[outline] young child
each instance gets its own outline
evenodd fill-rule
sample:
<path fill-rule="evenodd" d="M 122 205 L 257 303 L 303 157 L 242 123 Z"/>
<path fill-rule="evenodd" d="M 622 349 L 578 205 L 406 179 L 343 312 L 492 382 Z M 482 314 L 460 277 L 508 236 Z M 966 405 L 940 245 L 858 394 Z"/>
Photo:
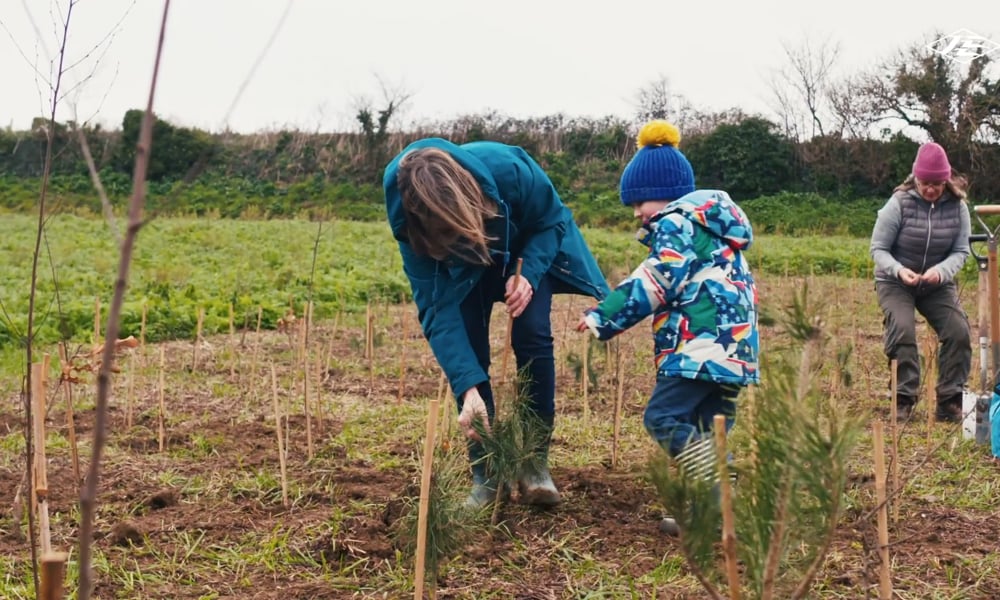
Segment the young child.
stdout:
<path fill-rule="evenodd" d="M 601 340 L 610 339 L 653 314 L 652 327 L 655 350 L 656 382 L 644 414 L 644 427 L 656 442 L 685 466 L 684 473 L 715 477 L 712 425 L 715 414 L 726 415 L 727 432 L 735 420 L 735 401 L 742 386 L 759 382 L 758 364 L 757 291 L 743 252 L 752 242 L 752 228 L 745 214 L 724 191 L 695 190 L 693 169 L 677 147 L 681 136 L 676 127 L 662 120 L 647 122 L 638 135 L 638 151 L 623 171 L 620 183 L 621 200 L 644 222 L 636 237 L 649 248 L 648 257 L 596 307 L 586 310 L 577 327 L 578 331 L 589 329 Z M 677 534 L 676 521 L 666 517 L 660 527 L 663 532 Z"/>

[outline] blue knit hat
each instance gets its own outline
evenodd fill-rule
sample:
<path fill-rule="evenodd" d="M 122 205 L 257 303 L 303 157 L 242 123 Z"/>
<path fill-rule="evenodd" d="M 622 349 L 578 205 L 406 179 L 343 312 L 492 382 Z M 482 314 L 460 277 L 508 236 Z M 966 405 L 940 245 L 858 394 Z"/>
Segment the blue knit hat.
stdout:
<path fill-rule="evenodd" d="M 626 206 L 652 200 L 675 200 L 695 190 L 693 169 L 687 159 L 677 148 L 681 137 L 678 129 L 667 121 L 653 120 L 644 125 L 637 136 L 637 145 L 639 149 L 625 168 L 620 181 L 620 194 L 622 203 Z"/>

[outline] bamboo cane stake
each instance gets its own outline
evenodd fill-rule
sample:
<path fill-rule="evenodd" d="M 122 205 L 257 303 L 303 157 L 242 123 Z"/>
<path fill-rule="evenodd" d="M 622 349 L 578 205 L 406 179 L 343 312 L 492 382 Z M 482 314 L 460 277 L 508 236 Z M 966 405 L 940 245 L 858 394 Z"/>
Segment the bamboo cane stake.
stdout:
<path fill-rule="evenodd" d="M 95 298 L 94 321 L 94 327 L 92 340 L 92 344 L 95 346 L 99 344 L 101 337 L 100 333 L 101 331 L 101 303 L 99 297 Z"/>
<path fill-rule="evenodd" d="M 427 524 L 430 485 L 431 481 L 435 434 L 437 425 L 438 404 L 436 399 L 429 402 L 428 415 L 422 467 L 422 472 L 418 513 L 417 543 L 414 587 L 415 585 L 414 599 L 419 600 L 423 598 L 424 579 L 425 575 Z"/>
<path fill-rule="evenodd" d="M 73 404 L 72 389 L 73 384 L 71 380 L 72 369 L 67 356 L 66 346 L 64 342 L 60 342 L 59 347 L 59 353 L 61 370 L 66 402 L 66 422 L 71 454 L 71 460 L 74 476 L 74 480 L 78 485 L 81 480 L 81 473 L 79 461 L 79 452 L 75 428 L 75 420 Z"/>
<path fill-rule="evenodd" d="M 135 363 L 135 354 L 130 352 L 127 370 L 127 383 L 126 406 L 126 426 L 129 430 L 133 425 L 134 391 L 135 373 L 136 366 Z"/>
<path fill-rule="evenodd" d="M 739 600 L 741 596 L 741 590 L 736 553 L 735 519 L 733 509 L 731 483 L 728 474 L 726 436 L 726 419 L 724 415 L 714 415 L 714 431 L 717 455 L 720 491 L 720 505 L 722 512 L 722 543 L 725 559 L 730 600 Z"/>
<path fill-rule="evenodd" d="M 405 388 L 406 366 L 405 361 L 406 355 L 405 346 L 408 333 L 407 329 L 406 308 L 405 303 L 400 314 L 401 328 L 401 340 L 399 348 L 399 385 L 397 393 L 397 404 L 402 404 Z"/>
<path fill-rule="evenodd" d="M 437 396 L 437 401 L 443 408 L 444 415 L 443 419 L 445 430 L 442 436 L 441 444 L 442 449 L 446 451 L 450 449 L 451 433 L 452 421 L 451 414 L 445 403 L 445 399 L 447 388 L 447 379 L 446 374 L 442 369 Z"/>
<path fill-rule="evenodd" d="M 51 532 L 47 500 L 48 489 L 47 474 L 46 439 L 45 419 L 46 409 L 46 383 L 45 378 L 50 355 L 44 354 L 42 362 L 33 364 L 32 393 L 35 446 L 34 476 L 33 480 L 35 485 L 34 494 L 37 504 L 34 508 L 38 517 L 39 529 L 38 533 L 40 550 L 43 554 L 51 551 Z"/>
<path fill-rule="evenodd" d="M 260 347 L 260 335 L 262 319 L 262 305 L 258 305 L 257 319 L 256 322 L 254 348 L 252 362 L 250 370 L 250 374 L 252 378 L 257 376 L 257 366 Z"/>
<path fill-rule="evenodd" d="M 368 363 L 369 377 L 369 386 L 370 394 L 374 393 L 375 384 L 374 363 L 374 315 L 369 301 L 366 314 L 367 322 L 366 328 L 367 334 L 367 347 L 366 351 Z"/>
<path fill-rule="evenodd" d="M 886 469 L 884 455 L 883 426 L 881 421 L 876 420 L 873 424 L 873 436 L 875 475 L 876 501 L 879 507 L 877 516 L 880 563 L 879 600 L 892 600 L 892 584 L 890 568 L 888 529 L 888 509 L 886 503 Z"/>
<path fill-rule="evenodd" d="M 235 336 L 234 311 L 234 306 L 232 302 L 230 302 L 228 307 L 229 325 L 229 342 L 231 355 L 230 360 L 230 379 L 235 379 L 236 375 L 236 363 L 238 356 L 238 352 L 236 351 Z"/>
<path fill-rule="evenodd" d="M 507 368 L 511 344 L 514 318 L 512 314 L 508 317 L 505 335 L 505 341 L 502 355 L 501 372 L 502 381 L 508 382 Z M 520 281 L 523 263 L 523 258 L 518 258 L 514 277 L 516 286 Z"/>
<path fill-rule="evenodd" d="M 757 461 L 758 446 L 756 436 L 756 429 L 757 405 L 756 394 L 754 385 L 747 385 L 747 392 L 746 427 L 748 433 L 749 441 L 749 464 L 751 469 L 755 468 Z"/>
<path fill-rule="evenodd" d="M 62 600 L 64 596 L 65 565 L 68 559 L 68 554 L 64 552 L 53 552 L 49 551 L 42 555 L 40 561 L 41 565 L 40 576 L 40 589 L 39 596 L 40 600 Z"/>
<path fill-rule="evenodd" d="M 316 366 L 315 404 L 316 425 L 319 432 L 324 428 L 323 390 L 322 381 L 323 373 L 323 358 L 320 350 L 316 357 Z"/>
<path fill-rule="evenodd" d="M 932 433 L 934 421 L 934 415 L 932 410 L 932 406 L 936 405 L 936 367 L 937 363 L 936 356 L 936 341 L 933 335 L 928 335 L 928 351 L 926 354 L 928 358 L 928 366 L 926 372 L 926 395 L 927 400 L 926 405 L 926 444 L 928 453 L 932 452 Z"/>
<path fill-rule="evenodd" d="M 898 506 L 901 500 L 899 493 L 899 472 L 900 470 L 898 462 L 898 426 L 897 419 L 898 415 L 896 406 L 897 394 L 896 388 L 898 381 L 898 364 L 896 359 L 891 360 L 891 382 L 893 393 L 893 397 L 890 410 L 890 451 L 892 482 L 892 499 L 891 506 L 893 523 L 898 520 Z"/>
<path fill-rule="evenodd" d="M 164 422 L 165 416 L 165 348 L 161 345 L 159 359 L 158 398 L 159 402 L 158 419 L 158 445 L 160 454 L 164 451 L 165 443 L 165 426 Z"/>
<path fill-rule="evenodd" d="M 282 504 L 286 509 L 289 505 L 287 478 L 287 462 L 285 444 L 283 440 L 282 427 L 282 414 L 278 398 L 278 392 L 276 370 L 272 361 L 270 368 L 273 408 L 275 415 L 275 430 L 277 441 L 280 474 L 282 495 Z"/>
<path fill-rule="evenodd" d="M 612 457 L 611 461 L 612 469 L 616 469 L 618 464 L 618 460 L 622 414 L 623 408 L 624 382 L 624 354 L 621 347 L 621 339 L 615 340 L 616 366 L 616 386 L 617 384 L 613 421 Z"/>
<path fill-rule="evenodd" d="M 589 423 L 590 417 L 590 411 L 588 395 L 589 393 L 589 351 L 590 341 L 589 336 L 583 336 L 581 353 L 582 359 L 581 379 L 582 391 L 582 406 L 584 423 Z"/>
<path fill-rule="evenodd" d="M 311 409 L 309 401 L 309 376 L 308 357 L 305 345 L 305 336 L 307 318 L 304 318 L 301 327 L 302 334 L 299 337 L 299 355 L 302 361 L 303 387 L 303 411 L 305 419 L 306 429 L 307 453 L 307 459 L 311 461 L 314 455 L 313 443 L 312 426 Z"/>
<path fill-rule="evenodd" d="M 200 342 L 202 337 L 202 332 L 204 317 L 204 307 L 199 307 L 197 315 L 197 320 L 196 333 L 194 343 L 191 372 L 192 373 L 196 371 L 198 363 Z"/>
<path fill-rule="evenodd" d="M 146 355 L 145 344 L 147 321 L 147 317 L 148 307 L 147 302 L 143 301 L 140 328 L 140 336 L 138 352 L 139 360 L 138 359 L 140 369 L 144 369 L 146 364 Z M 129 424 L 131 427 L 131 422 Z"/>

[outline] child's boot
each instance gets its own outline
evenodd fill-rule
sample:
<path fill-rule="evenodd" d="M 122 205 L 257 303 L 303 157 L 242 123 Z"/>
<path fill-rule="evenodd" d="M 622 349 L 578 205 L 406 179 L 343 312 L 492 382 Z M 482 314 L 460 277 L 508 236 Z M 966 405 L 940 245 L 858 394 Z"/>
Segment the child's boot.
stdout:
<path fill-rule="evenodd" d="M 706 435 L 700 439 L 693 441 L 684 448 L 676 457 L 679 466 L 683 477 L 711 482 L 715 484 L 716 498 L 718 494 L 718 485 L 717 460 L 714 440 L 711 435 Z M 659 528 L 659 532 L 677 537 L 680 533 L 680 527 L 676 519 L 670 515 L 662 518 Z M 692 510 L 698 510 L 698 507 L 692 507 Z"/>

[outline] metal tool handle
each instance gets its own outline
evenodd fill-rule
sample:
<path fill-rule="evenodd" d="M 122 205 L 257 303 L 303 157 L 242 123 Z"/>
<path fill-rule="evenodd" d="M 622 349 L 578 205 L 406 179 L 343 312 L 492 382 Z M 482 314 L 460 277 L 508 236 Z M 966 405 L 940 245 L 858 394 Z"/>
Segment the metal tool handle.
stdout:
<path fill-rule="evenodd" d="M 1000 205 L 992 204 L 990 205 L 977 205 L 973 207 L 973 209 L 977 215 L 1000 215 Z"/>

